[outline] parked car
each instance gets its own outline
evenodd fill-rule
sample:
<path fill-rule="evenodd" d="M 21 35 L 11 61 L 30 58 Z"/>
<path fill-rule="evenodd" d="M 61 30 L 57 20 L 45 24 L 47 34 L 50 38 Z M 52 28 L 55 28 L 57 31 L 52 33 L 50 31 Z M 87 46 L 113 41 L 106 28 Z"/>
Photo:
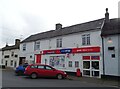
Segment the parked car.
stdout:
<path fill-rule="evenodd" d="M 28 66 L 28 63 L 26 63 L 24 64 L 22 66 L 22 64 L 17 67 L 16 67 L 15 71 L 16 75 L 24 75 L 25 68 Z"/>
<path fill-rule="evenodd" d="M 56 69 L 49 65 L 41 64 L 32 64 L 28 66 L 27 66 L 24 73 L 26 76 L 29 76 L 34 79 L 40 77 L 55 77 L 59 79 L 62 79 L 67 77 L 67 76 L 66 72 L 59 70 Z"/>

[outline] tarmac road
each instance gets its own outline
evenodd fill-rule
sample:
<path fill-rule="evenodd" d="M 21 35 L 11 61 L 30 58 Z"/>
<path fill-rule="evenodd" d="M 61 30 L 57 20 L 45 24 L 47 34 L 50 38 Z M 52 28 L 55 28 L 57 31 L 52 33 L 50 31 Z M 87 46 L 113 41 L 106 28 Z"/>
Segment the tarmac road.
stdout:
<path fill-rule="evenodd" d="M 32 79 L 28 77 L 22 76 L 15 76 L 15 74 L 13 70 L 4 70 L 2 73 L 2 87 L 110 87 L 117 88 L 117 86 L 110 85 L 108 84 L 93 82 L 88 82 L 84 80 L 85 81 L 81 80 L 83 81 L 79 81 L 72 77 L 71 77 L 70 81 L 69 79 L 65 79 L 61 80 L 49 78 L 50 79 L 46 78 Z"/>

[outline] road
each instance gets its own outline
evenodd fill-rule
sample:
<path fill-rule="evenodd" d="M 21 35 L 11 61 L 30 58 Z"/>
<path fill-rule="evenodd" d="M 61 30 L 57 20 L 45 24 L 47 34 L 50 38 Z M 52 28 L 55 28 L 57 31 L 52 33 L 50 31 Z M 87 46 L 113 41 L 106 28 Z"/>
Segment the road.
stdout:
<path fill-rule="evenodd" d="M 32 79 L 28 77 L 22 76 L 15 76 L 14 71 L 5 71 L 5 69 L 2 73 L 2 87 L 112 87 L 110 86 L 101 84 L 93 83 L 89 83 L 81 81 L 71 80 L 66 79 L 60 80 L 51 78 L 47 79 L 49 78 L 46 78 Z"/>

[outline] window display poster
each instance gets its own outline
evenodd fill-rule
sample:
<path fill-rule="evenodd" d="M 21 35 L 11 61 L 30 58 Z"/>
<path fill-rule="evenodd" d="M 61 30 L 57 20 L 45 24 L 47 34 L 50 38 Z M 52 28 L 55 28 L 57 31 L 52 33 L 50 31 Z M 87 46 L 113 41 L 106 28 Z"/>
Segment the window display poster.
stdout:
<path fill-rule="evenodd" d="M 64 67 L 65 65 L 65 56 L 50 56 L 49 65 L 53 66 L 54 67 Z"/>

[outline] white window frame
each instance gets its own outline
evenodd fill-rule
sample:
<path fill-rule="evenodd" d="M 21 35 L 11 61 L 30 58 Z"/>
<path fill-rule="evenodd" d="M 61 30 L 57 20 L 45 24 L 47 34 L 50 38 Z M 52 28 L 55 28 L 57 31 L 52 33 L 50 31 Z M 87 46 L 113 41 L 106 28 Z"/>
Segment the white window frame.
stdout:
<path fill-rule="evenodd" d="M 40 41 L 35 41 L 34 50 L 40 50 Z"/>
<path fill-rule="evenodd" d="M 82 45 L 90 45 L 90 34 L 83 34 L 82 37 Z"/>
<path fill-rule="evenodd" d="M 56 41 L 56 46 L 57 48 L 61 48 L 62 46 L 62 38 L 57 38 Z"/>
<path fill-rule="evenodd" d="M 78 68 L 79 66 L 79 61 L 75 61 L 75 68 Z M 77 63 L 78 63 L 78 64 L 77 65 Z"/>
<path fill-rule="evenodd" d="M 73 67 L 73 62 L 72 61 L 68 61 L 68 67 Z"/>
<path fill-rule="evenodd" d="M 26 51 L 26 43 L 24 43 L 23 46 L 23 51 Z"/>

